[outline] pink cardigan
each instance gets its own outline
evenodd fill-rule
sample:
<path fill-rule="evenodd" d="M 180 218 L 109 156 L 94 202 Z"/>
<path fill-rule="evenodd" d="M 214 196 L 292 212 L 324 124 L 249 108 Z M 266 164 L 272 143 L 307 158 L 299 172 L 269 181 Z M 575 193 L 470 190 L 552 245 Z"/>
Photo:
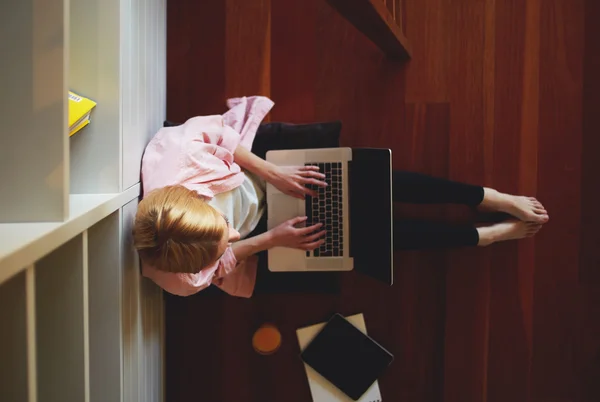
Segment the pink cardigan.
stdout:
<path fill-rule="evenodd" d="M 145 194 L 162 187 L 179 184 L 197 192 L 203 197 L 211 198 L 217 194 L 231 190 L 239 186 L 244 180 L 244 174 L 241 169 L 234 161 L 234 150 L 240 145 L 250 150 L 259 125 L 274 105 L 272 101 L 265 97 L 244 97 L 227 100 L 229 111 L 222 115 L 193 117 L 180 126 L 162 128 L 148 144 L 142 160 L 142 181 Z M 237 261 L 231 248 L 228 249 L 218 262 L 196 274 L 174 273 L 160 271 L 146 264 L 142 264 L 142 273 L 168 292 L 180 296 L 188 296 L 196 293 L 213 283 L 232 296 L 251 297 L 254 288 L 256 277 L 257 257 L 253 256 L 243 261 Z"/>

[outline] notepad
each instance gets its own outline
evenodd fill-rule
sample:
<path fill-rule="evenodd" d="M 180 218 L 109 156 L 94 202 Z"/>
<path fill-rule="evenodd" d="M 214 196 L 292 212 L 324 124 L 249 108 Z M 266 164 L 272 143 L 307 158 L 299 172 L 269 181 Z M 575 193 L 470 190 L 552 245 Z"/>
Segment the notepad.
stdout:
<path fill-rule="evenodd" d="M 355 402 L 308 365 L 304 363 L 305 368 L 313 400 L 313 402 Z M 301 351 L 303 350 L 324 327 L 326 323 L 321 323 L 296 330 Z M 382 402 L 380 390 L 377 380 L 375 381 L 365 394 L 359 400 L 359 402 Z M 347 317 L 347 320 L 365 334 L 367 333 L 363 314 L 359 314 Z"/>

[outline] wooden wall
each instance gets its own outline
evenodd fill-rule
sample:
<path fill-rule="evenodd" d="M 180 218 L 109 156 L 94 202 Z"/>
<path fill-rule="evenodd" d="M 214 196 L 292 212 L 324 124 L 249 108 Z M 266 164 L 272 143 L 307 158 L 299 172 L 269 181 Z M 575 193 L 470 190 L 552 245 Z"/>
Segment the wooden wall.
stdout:
<path fill-rule="evenodd" d="M 396 283 L 390 295 L 376 296 L 376 287 L 348 275 L 336 305 L 350 311 L 360 309 L 376 314 L 382 305 L 397 312 L 380 341 L 403 353 L 382 381 L 384 401 L 509 402 L 600 401 L 600 262 L 596 229 L 600 225 L 599 136 L 600 6 L 595 0 L 403 0 L 404 30 L 413 47 L 413 60 L 406 65 L 387 62 L 379 50 L 332 10 L 324 0 L 204 0 L 174 0 L 168 2 L 168 119 L 179 121 L 195 115 L 223 112 L 227 96 L 264 94 L 276 101 L 270 120 L 300 122 L 341 118 L 345 146 L 385 146 L 393 149 L 395 167 L 494 186 L 503 191 L 536 195 L 550 211 L 551 220 L 534 240 L 496 245 L 487 249 L 402 254 L 397 256 Z M 192 299 L 175 303 L 167 311 L 167 390 L 169 402 L 186 400 L 201 388 L 216 399 L 233 393 L 218 390 L 249 378 L 223 378 L 228 363 L 191 363 L 183 348 L 176 346 L 187 320 L 203 320 L 201 335 L 218 342 L 220 332 L 247 309 L 245 301 L 218 301 L 218 313 L 203 315 L 201 303 Z M 433 211 L 407 207 L 405 211 L 457 220 L 468 216 L 465 211 L 443 208 Z M 355 298 L 357 288 L 373 294 L 368 300 Z M 183 370 L 186 378 L 195 378 L 186 389 Z"/>

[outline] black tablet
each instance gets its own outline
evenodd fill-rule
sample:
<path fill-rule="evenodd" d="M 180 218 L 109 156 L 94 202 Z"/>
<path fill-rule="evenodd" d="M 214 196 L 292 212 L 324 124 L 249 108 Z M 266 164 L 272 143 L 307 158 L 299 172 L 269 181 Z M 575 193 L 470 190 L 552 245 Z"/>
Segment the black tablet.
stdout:
<path fill-rule="evenodd" d="M 358 400 L 380 376 L 386 367 L 390 365 L 393 360 L 393 355 L 349 322 L 339 314 L 335 314 L 304 350 L 301 354 L 302 360 L 347 395 L 354 400 Z"/>

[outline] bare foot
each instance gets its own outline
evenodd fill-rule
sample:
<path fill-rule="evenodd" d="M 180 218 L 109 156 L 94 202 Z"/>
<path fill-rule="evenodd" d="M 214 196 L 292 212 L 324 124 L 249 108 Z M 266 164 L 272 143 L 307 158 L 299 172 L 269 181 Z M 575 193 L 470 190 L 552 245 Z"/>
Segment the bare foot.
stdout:
<path fill-rule="evenodd" d="M 525 222 L 545 223 L 549 220 L 549 216 L 543 205 L 536 199 L 532 197 L 518 196 L 502 193 L 490 188 L 484 188 L 484 198 L 479 207 L 482 211 L 488 211 L 492 210 L 507 213 Z"/>
<path fill-rule="evenodd" d="M 542 223 L 526 222 L 514 219 L 488 226 L 478 227 L 477 230 L 479 234 L 479 241 L 478 246 L 487 246 L 496 242 L 511 240 L 515 240 L 533 236 L 539 231 L 542 226 Z"/>

